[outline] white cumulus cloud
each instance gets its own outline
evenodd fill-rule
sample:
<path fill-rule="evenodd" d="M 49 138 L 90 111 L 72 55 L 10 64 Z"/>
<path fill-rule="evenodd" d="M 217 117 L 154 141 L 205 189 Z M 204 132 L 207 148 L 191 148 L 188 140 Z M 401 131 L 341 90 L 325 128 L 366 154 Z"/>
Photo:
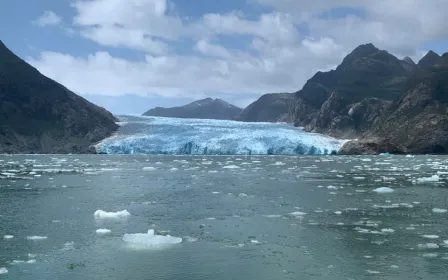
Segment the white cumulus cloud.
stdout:
<path fill-rule="evenodd" d="M 444 19 L 448 4 L 447 0 L 429 0 L 424 3 L 416 0 L 401 1 L 389 0 L 368 1 L 364 0 L 325 0 L 303 1 L 279 0 L 250 0 L 273 10 L 256 15 L 247 15 L 243 11 L 205 13 L 198 17 L 181 16 L 173 8 L 173 3 L 163 0 L 76 0 L 71 4 L 76 14 L 72 21 L 79 35 L 95 42 L 104 47 L 124 48 L 145 53 L 140 61 L 114 56 L 106 50 L 78 57 L 66 53 L 44 52 L 28 61 L 46 75 L 60 82 L 76 92 L 84 94 L 111 95 L 137 94 L 143 96 L 157 94 L 168 97 L 185 96 L 202 96 L 218 93 L 237 96 L 242 100 L 254 93 L 261 94 L 269 92 L 295 92 L 317 71 L 333 69 L 356 46 L 370 42 L 401 57 L 410 56 L 417 61 L 426 51 L 423 47 L 425 42 L 441 40 L 448 37 L 448 27 Z M 342 7 L 349 13 L 336 16 L 321 16 L 325 13 L 330 14 Z"/>
<path fill-rule="evenodd" d="M 50 25 L 58 25 L 62 23 L 62 18 L 53 12 L 51 11 L 45 11 L 41 16 L 34 21 L 35 24 L 41 27 L 44 27 Z"/>

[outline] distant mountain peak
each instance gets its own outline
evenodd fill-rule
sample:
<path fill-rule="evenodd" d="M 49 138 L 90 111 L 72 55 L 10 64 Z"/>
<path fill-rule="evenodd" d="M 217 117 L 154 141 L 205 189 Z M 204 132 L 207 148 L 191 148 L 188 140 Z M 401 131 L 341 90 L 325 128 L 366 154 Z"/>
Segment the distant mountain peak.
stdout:
<path fill-rule="evenodd" d="M 174 107 L 168 108 L 157 107 L 150 110 L 144 113 L 143 115 L 150 116 L 168 117 L 185 118 L 210 119 L 232 119 L 240 113 L 242 109 L 227 102 L 221 99 L 217 98 L 213 99 L 213 98 L 208 97 L 190 103 L 183 106 Z"/>
<path fill-rule="evenodd" d="M 411 64 L 415 65 L 415 62 L 412 60 L 413 59 L 407 56 L 403 59 L 403 61 L 408 63 Z"/>
<path fill-rule="evenodd" d="M 430 67 L 441 62 L 442 58 L 441 56 L 434 52 L 435 51 L 430 50 L 418 63 L 418 66 L 422 68 Z"/>

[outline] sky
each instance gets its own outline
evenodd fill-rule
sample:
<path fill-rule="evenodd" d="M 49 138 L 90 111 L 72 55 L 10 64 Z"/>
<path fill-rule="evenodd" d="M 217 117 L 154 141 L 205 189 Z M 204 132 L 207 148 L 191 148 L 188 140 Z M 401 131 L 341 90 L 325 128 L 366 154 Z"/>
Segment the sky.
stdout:
<path fill-rule="evenodd" d="M 445 19 L 448 4 L 446 0 L 263 0 L 2 0 L 0 12 L 0 39 L 14 52 L 47 76 L 59 82 L 78 94 L 116 114 L 138 114 L 157 106 L 178 106 L 205 97 L 221 98 L 243 108 L 265 93 L 298 91 L 315 72 L 333 69 L 359 44 L 371 43 L 401 58 L 408 56 L 417 61 L 430 49 L 442 54 L 448 50 L 448 23 Z"/>

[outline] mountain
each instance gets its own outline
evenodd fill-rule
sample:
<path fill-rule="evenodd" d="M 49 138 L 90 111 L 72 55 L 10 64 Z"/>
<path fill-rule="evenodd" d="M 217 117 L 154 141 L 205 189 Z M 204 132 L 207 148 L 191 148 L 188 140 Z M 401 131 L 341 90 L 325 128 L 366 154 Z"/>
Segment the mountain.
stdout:
<path fill-rule="evenodd" d="M 334 136 L 347 138 L 355 137 L 368 129 L 376 118 L 382 114 L 392 101 L 398 98 L 409 77 L 414 71 L 408 60 L 404 61 L 400 60 L 386 51 L 377 49 L 373 44 L 366 44 L 358 47 L 345 57 L 340 65 L 334 70 L 327 72 L 318 72 L 306 83 L 302 89 L 295 94 L 293 117 L 295 126 L 302 126 L 308 131 L 324 133 Z"/>
<path fill-rule="evenodd" d="M 384 152 L 397 153 L 425 154 L 429 153 L 442 154 L 448 154 L 448 52 L 435 64 L 416 71 L 408 81 L 402 93 L 374 123 L 372 127 L 367 131 L 359 141 L 348 142 L 341 150 L 341 154 L 372 154 Z"/>
<path fill-rule="evenodd" d="M 442 57 L 433 51 L 431 50 L 418 62 L 418 66 L 421 68 L 425 68 L 430 67 L 439 63 L 442 61 Z"/>
<path fill-rule="evenodd" d="M 242 109 L 226 102 L 220 99 L 204 98 L 206 99 L 199 100 L 186 105 L 177 107 L 167 108 L 158 107 L 151 109 L 143 114 L 145 116 L 174 117 L 179 118 L 212 119 L 231 120 L 236 116 L 241 113 Z"/>
<path fill-rule="evenodd" d="M 0 40 L 0 153 L 80 153 L 93 152 L 91 145 L 109 136 L 118 128 L 115 117 L 106 110 L 91 103 L 72 92 L 60 84 L 46 77 L 12 52 Z"/>
<path fill-rule="evenodd" d="M 289 93 L 272 93 L 270 94 L 266 94 L 262 96 L 257 100 L 244 109 L 235 119 L 240 121 L 251 122 L 290 122 L 289 114 L 292 106 L 293 105 L 294 95 Z"/>

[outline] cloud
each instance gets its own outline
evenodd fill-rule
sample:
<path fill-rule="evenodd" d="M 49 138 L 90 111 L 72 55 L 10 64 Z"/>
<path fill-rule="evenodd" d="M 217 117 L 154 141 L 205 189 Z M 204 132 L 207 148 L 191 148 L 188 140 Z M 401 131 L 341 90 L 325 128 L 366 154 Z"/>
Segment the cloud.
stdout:
<path fill-rule="evenodd" d="M 51 11 L 45 11 L 40 17 L 36 19 L 33 23 L 41 27 L 44 27 L 50 25 L 58 25 L 62 23 L 62 18 L 53 12 Z"/>
<path fill-rule="evenodd" d="M 251 0 L 272 10 L 256 15 L 239 11 L 220 13 L 207 13 L 191 18 L 182 17 L 172 8 L 175 3 L 164 0 L 78 0 L 72 3 L 75 13 L 73 22 L 80 35 L 105 47 L 125 48 L 146 53 L 141 61 L 133 61 L 102 51 L 83 56 L 76 57 L 70 54 L 54 52 L 44 52 L 38 57 L 27 59 L 30 63 L 45 74 L 79 93 L 118 96 L 126 94 L 134 94 L 142 96 L 183 97 L 198 97 L 221 94 L 245 104 L 249 95 L 271 92 L 295 92 L 317 71 L 332 69 L 342 61 L 343 57 L 358 45 L 370 42 L 401 57 L 408 56 L 418 60 L 425 51 L 422 47 L 425 42 L 445 39 L 448 35 L 448 29 L 444 21 L 444 14 L 448 7 L 448 0 L 429 0 L 423 5 L 418 0 L 408 0 L 406 4 L 393 0 L 379 0 L 374 2 L 365 0 L 325 0 L 303 1 L 279 0 Z M 337 14 L 335 10 L 345 7 L 345 12 Z"/>

